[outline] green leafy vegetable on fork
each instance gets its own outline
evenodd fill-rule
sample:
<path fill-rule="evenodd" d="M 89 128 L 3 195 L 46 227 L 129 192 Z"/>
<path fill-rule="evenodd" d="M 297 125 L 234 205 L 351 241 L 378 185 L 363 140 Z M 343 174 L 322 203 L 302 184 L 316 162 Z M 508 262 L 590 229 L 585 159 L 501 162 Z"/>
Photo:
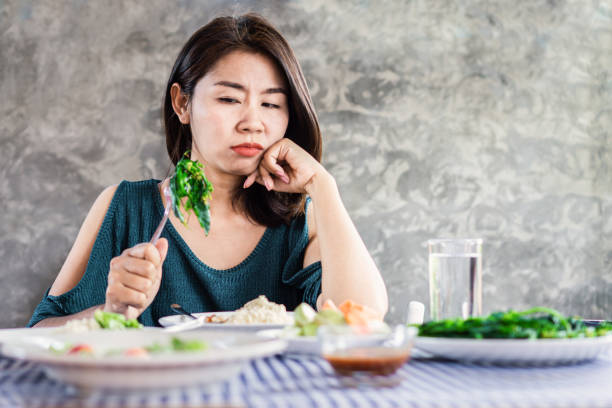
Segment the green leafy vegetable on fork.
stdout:
<path fill-rule="evenodd" d="M 180 209 L 182 207 L 185 212 L 193 211 L 207 236 L 210 229 L 210 210 L 208 202 L 211 198 L 211 194 L 213 191 L 213 186 L 206 178 L 203 171 L 203 165 L 197 161 L 193 161 L 189 159 L 189 151 L 186 151 L 184 157 L 176 164 L 175 174 L 170 180 L 170 188 L 172 195 L 172 208 L 175 215 L 184 225 L 188 222 Z M 186 197 L 184 204 L 182 199 Z"/>
<path fill-rule="evenodd" d="M 579 317 L 566 317 L 554 309 L 543 307 L 535 307 L 521 312 L 512 310 L 493 313 L 486 317 L 476 317 L 465 319 L 449 319 L 425 322 L 421 325 L 416 325 L 419 330 L 419 336 L 457 338 L 473 338 L 480 339 L 487 338 L 532 339 L 552 338 L 556 339 L 565 338 L 579 338 L 603 336 L 612 333 L 612 323 L 603 323 L 596 327 L 592 327 Z"/>

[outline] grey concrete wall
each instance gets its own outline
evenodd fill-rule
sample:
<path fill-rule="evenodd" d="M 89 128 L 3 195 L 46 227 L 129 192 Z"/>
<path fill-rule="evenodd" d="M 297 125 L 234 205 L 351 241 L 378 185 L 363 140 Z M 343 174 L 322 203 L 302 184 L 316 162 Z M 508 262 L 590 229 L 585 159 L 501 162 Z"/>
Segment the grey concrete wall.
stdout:
<path fill-rule="evenodd" d="M 409 299 L 427 301 L 426 239 L 447 236 L 484 237 L 484 310 L 544 305 L 593 318 L 612 317 L 612 72 L 612 0 L 447 1 L 443 0 L 384 1 L 112 1 L 5 1 L 0 4 L 0 318 L 0 327 L 22 326 L 56 275 L 94 198 L 106 186 L 124 180 L 164 176 L 168 167 L 159 120 L 163 88 L 178 50 L 193 31 L 217 14 L 259 11 L 276 24 L 293 46 L 307 75 L 325 136 L 324 163 L 337 180 L 346 205 L 383 274 L 391 297 L 390 321 L 403 320 Z"/>

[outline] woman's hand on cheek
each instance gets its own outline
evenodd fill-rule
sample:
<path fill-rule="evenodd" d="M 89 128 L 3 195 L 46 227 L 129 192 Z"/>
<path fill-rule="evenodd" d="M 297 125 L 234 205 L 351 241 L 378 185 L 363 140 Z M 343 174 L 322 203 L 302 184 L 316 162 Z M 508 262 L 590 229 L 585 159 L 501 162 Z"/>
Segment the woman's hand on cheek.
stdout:
<path fill-rule="evenodd" d="M 256 182 L 263 185 L 269 190 L 273 190 L 281 192 L 298 193 L 305 193 L 307 184 L 311 181 L 316 174 L 325 171 L 322 165 L 313 157 L 298 145 L 289 139 L 283 138 L 271 146 L 265 151 L 257 169 L 246 178 L 243 188 L 248 188 Z"/>
<path fill-rule="evenodd" d="M 154 245 L 146 242 L 127 249 L 119 256 L 111 259 L 106 294 L 105 311 L 124 314 L 126 318 L 137 318 L 152 302 L 160 287 L 162 272 L 162 266 L 168 250 L 168 243 L 166 239 L 162 238 Z"/>

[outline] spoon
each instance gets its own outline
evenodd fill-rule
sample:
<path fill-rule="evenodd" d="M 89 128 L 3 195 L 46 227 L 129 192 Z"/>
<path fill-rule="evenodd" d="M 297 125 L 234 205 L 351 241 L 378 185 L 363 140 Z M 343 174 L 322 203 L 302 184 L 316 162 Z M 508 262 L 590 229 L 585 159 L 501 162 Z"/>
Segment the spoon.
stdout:
<path fill-rule="evenodd" d="M 198 319 L 196 318 L 198 317 L 193 314 L 186 311 L 181 305 L 177 304 L 171 304 L 170 307 L 174 312 L 187 316 L 188 316 L 193 319 Z"/>

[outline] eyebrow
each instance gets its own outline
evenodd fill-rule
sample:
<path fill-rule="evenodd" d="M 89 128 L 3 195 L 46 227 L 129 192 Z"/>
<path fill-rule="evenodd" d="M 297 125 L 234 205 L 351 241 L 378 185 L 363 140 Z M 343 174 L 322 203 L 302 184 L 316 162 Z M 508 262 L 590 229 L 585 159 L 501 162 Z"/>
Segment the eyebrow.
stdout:
<path fill-rule="evenodd" d="M 224 86 L 236 89 L 241 91 L 246 92 L 246 90 L 244 86 L 238 83 L 227 81 L 219 81 L 214 84 L 214 85 L 219 86 Z M 263 92 L 262 93 L 266 94 L 270 94 L 281 93 L 286 95 L 288 94 L 286 90 L 285 89 L 280 87 L 275 87 L 277 88 L 269 88 L 267 89 Z"/>

